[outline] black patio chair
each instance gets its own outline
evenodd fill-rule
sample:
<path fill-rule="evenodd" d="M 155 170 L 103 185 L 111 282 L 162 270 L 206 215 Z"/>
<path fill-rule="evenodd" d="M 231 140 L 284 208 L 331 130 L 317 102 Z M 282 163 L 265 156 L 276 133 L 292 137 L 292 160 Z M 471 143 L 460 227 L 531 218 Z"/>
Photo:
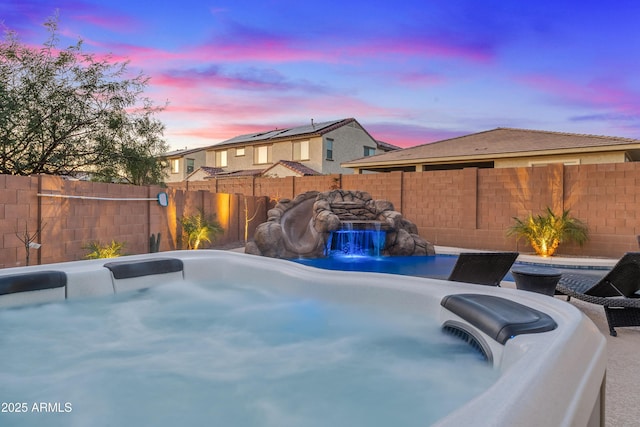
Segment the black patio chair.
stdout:
<path fill-rule="evenodd" d="M 602 277 L 577 273 L 563 274 L 556 288 L 559 293 L 591 303 L 603 306 L 608 324 L 610 336 L 618 336 L 615 327 L 623 327 L 640 326 L 640 252 L 629 252 L 624 255 L 609 272 Z"/>
<path fill-rule="evenodd" d="M 460 254 L 454 267 L 447 280 L 491 286 L 499 286 L 501 281 L 509 271 L 519 254 L 518 252 L 469 252 Z"/>

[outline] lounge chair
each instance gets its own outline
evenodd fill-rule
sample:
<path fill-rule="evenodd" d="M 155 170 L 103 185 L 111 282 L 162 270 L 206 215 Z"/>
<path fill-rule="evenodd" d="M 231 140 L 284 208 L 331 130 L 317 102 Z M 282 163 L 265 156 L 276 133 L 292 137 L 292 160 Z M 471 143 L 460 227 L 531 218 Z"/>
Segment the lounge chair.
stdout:
<path fill-rule="evenodd" d="M 607 274 L 602 277 L 584 274 L 563 274 L 555 290 L 562 294 L 595 304 L 602 305 L 604 308 L 611 336 L 618 336 L 614 327 L 640 326 L 640 252 L 630 252 L 625 254 Z"/>
<path fill-rule="evenodd" d="M 493 286 L 499 286 L 501 281 L 509 271 L 519 254 L 518 252 L 479 252 L 475 253 L 460 253 L 457 261 L 447 280 L 453 281 Z"/>

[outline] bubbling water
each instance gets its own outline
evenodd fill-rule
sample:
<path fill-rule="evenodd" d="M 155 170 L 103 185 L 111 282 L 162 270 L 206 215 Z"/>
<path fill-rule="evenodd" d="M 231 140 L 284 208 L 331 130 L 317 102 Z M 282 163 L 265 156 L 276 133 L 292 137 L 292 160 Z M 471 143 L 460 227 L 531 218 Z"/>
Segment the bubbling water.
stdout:
<path fill-rule="evenodd" d="M 2 360 L 0 367 L 0 393 L 4 400 L 31 404 L 39 402 L 70 404 L 71 411 L 0 414 L 3 425 L 31 426 L 198 425 L 260 426 L 424 426 L 432 423 L 486 389 L 498 375 L 463 343 L 441 333 L 431 319 L 389 311 L 371 310 L 365 307 L 287 296 L 258 287 L 185 284 L 166 284 L 145 291 L 116 296 L 0 311 Z"/>

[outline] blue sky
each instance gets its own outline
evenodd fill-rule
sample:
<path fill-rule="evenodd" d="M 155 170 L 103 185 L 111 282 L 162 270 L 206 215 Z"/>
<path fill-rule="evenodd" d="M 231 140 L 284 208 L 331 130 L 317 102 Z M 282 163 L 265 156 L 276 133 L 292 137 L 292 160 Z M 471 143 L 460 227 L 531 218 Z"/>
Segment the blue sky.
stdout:
<path fill-rule="evenodd" d="M 195 0 L 143 2 L 128 0 L 4 0 L 0 5 L 0 24 L 17 33 L 23 42 L 40 46 L 47 36 L 42 23 L 58 10 L 63 47 L 83 39 L 86 51 L 130 60 L 130 71 L 141 71 L 151 78 L 147 93 L 159 106 L 168 101 L 168 108 L 157 117 L 166 124 L 165 137 L 173 149 L 211 145 L 240 134 L 350 117 L 355 117 L 375 138 L 404 147 L 499 127 L 506 127 L 640 138 L 640 2 L 630 0 L 600 1 L 409 0 L 396 2 L 370 0 L 307 2 L 288 0 Z"/>

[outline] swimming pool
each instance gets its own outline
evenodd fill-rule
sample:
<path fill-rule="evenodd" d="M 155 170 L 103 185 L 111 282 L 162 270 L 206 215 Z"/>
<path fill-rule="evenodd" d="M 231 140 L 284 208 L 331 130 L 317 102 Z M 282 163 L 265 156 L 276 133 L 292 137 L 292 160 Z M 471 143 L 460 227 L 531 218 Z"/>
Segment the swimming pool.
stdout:
<path fill-rule="evenodd" d="M 380 257 L 364 256 L 336 256 L 321 258 L 293 258 L 289 260 L 304 265 L 330 270 L 374 272 L 443 279 L 447 279 L 457 260 L 457 255 L 449 254 L 438 254 L 427 256 L 384 256 Z M 587 268 L 583 266 L 554 265 L 554 268 L 562 272 L 576 272 L 576 270 L 583 274 L 603 275 L 610 267 L 595 266 Z M 545 265 L 528 262 L 516 261 L 512 267 L 528 265 Z M 504 280 L 513 282 L 514 280 L 510 272 L 505 276 Z"/>
<path fill-rule="evenodd" d="M 6 291 L 11 278 L 62 271 L 67 280 L 62 287 L 54 273 L 51 287 L 37 286 L 29 292 L 23 279 L 0 299 L 3 305 L 58 302 L 1 311 L 0 320 L 13 330 L 0 338 L 5 359 L 0 384 L 4 398 L 27 403 L 48 402 L 58 413 L 1 413 L 0 420 L 20 425 L 68 425 L 72 424 L 115 425 L 128 422 L 183 422 L 237 425 L 369 425 L 422 424 L 447 426 L 468 425 L 483 419 L 494 425 L 586 425 L 589 420 L 601 420 L 605 359 L 604 338 L 587 318 L 569 304 L 536 294 L 524 295 L 511 290 L 450 283 L 438 280 L 370 273 L 326 271 L 268 258 L 217 251 L 181 251 L 123 258 L 106 268 L 104 260 L 0 270 L 0 288 Z M 514 303 L 545 313 L 557 326 L 545 333 L 516 334 L 499 343 L 462 314 L 441 304 L 445 299 L 470 295 Z M 445 374 L 445 384 L 456 384 L 455 375 L 476 376 L 465 404 L 448 397 L 436 406 L 446 407 L 446 414 L 433 412 L 424 402 L 433 398 L 427 389 L 431 351 L 444 344 L 454 372 Z M 494 365 L 490 370 L 446 336 L 426 333 L 448 322 L 461 325 L 486 344 Z M 295 377 L 320 386 L 314 389 L 292 384 Z M 350 403 L 332 416 L 333 407 L 340 402 Z M 208 382 L 212 377 L 224 385 L 219 390 Z M 387 408 L 396 422 L 384 419 Z M 315 408 L 307 406 L 310 400 L 321 405 Z M 311 365 L 311 377 L 303 376 Z M 358 382 L 345 381 L 352 375 Z"/>

